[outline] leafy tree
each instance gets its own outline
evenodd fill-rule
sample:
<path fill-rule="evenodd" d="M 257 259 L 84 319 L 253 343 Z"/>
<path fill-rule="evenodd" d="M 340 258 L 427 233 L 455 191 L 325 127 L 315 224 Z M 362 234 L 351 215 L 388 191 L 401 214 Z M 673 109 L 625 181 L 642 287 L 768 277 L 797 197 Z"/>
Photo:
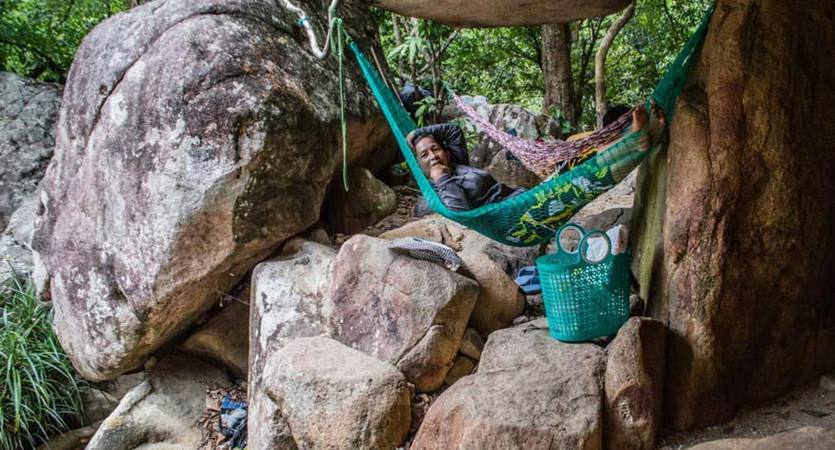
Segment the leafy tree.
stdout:
<path fill-rule="evenodd" d="M 506 27 L 502 28 L 459 30 L 442 56 L 442 82 L 457 93 L 486 96 L 493 103 L 515 103 L 532 110 L 542 110 L 544 92 L 541 27 Z M 609 104 L 634 104 L 645 98 L 651 91 L 690 34 L 699 23 L 711 0 L 638 0 L 634 16 L 619 34 L 608 52 L 606 68 L 606 91 Z M 572 116 L 579 118 L 570 128 L 576 130 L 595 128 L 596 122 L 594 91 L 594 56 L 606 31 L 620 13 L 603 18 L 588 19 L 570 23 L 573 97 L 576 104 Z M 415 82 L 432 87 L 431 75 L 420 67 L 427 67 L 420 55 L 419 47 L 447 40 L 455 30 L 425 21 L 420 21 L 424 28 L 431 31 L 408 43 L 416 46 L 417 70 Z M 398 67 L 398 58 L 404 56 L 404 50 L 391 52 L 397 47 L 389 13 L 378 13 L 383 47 L 388 50 L 389 67 Z"/>
<path fill-rule="evenodd" d="M 84 36 L 97 24 L 106 18 L 127 8 L 129 0 L 0 0 L 0 70 L 15 72 L 20 75 L 47 81 L 63 82 L 76 50 Z"/>

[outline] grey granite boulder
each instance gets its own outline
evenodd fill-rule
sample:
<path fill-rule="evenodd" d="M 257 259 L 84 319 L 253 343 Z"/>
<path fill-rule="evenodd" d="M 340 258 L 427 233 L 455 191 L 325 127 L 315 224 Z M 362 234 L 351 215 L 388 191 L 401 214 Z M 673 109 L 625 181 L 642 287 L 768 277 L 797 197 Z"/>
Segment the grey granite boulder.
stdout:
<path fill-rule="evenodd" d="M 297 338 L 332 334 L 331 320 L 333 305 L 328 293 L 336 252 L 327 246 L 299 239 L 294 239 L 286 243 L 279 257 L 258 264 L 253 271 L 250 298 L 250 328 L 249 383 L 250 423 L 257 428 L 258 442 L 276 442 L 281 440 L 279 430 L 268 425 L 280 412 L 277 405 L 267 395 L 267 382 L 270 375 L 266 370 L 266 363 L 288 343 Z"/>
<path fill-rule="evenodd" d="M 565 344 L 552 339 L 548 333 L 545 320 L 541 319 L 491 334 L 475 374 L 460 379 L 440 396 L 430 408 L 412 444 L 412 450 L 436 449 L 441 450 L 522 449 L 528 450 L 567 449 L 602 449 L 602 416 L 603 393 L 601 388 L 605 358 L 605 351 L 593 344 Z"/>
<path fill-rule="evenodd" d="M 11 215 L 25 199 L 34 193 L 38 183 L 41 179 L 52 156 L 55 143 L 55 125 L 61 103 L 62 88 L 59 84 L 41 82 L 21 77 L 12 73 L 0 72 L 0 162 L 0 231 L 6 228 Z"/>
<path fill-rule="evenodd" d="M 33 241 L 38 286 L 55 304 L 55 331 L 77 370 L 88 379 L 103 380 L 140 366 L 149 354 L 182 332 L 245 274 L 287 239 L 316 223 L 328 184 L 341 158 L 336 60 L 316 60 L 293 28 L 298 18 L 270 0 L 153 1 L 110 18 L 93 29 L 80 46 L 68 75 L 56 137 L 55 157 L 46 174 Z M 383 135 L 379 114 L 355 66 L 348 64 L 347 76 L 352 136 L 349 159 L 363 159 Z M 341 9 L 353 36 L 365 45 L 377 32 L 366 10 L 348 5 Z M 322 25 L 324 9 L 313 0 L 301 2 L 318 26 Z"/>
<path fill-rule="evenodd" d="M 324 337 L 295 339 L 278 351 L 269 355 L 265 370 L 265 400 L 259 404 L 273 403 L 275 414 L 264 420 L 258 420 L 262 415 L 256 410 L 251 410 L 248 431 L 248 448 L 254 450 L 285 449 L 371 449 L 387 450 L 397 448 L 409 430 L 411 387 L 401 373 L 391 365 Z"/>
<path fill-rule="evenodd" d="M 334 264 L 334 273 L 330 293 L 333 304 L 334 338 L 347 345 L 395 365 L 420 392 L 430 391 L 440 387 L 455 358 L 479 291 L 476 283 L 435 263 L 414 259 L 407 255 L 395 253 L 387 248 L 387 241 L 358 234 L 343 244 Z"/>

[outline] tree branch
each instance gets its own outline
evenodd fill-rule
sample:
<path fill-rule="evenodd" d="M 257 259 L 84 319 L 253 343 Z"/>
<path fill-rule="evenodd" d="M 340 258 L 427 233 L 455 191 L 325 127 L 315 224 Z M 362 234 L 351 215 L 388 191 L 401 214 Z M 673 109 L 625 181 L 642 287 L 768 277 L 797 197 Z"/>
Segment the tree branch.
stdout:
<path fill-rule="evenodd" d="M 679 41 L 683 41 L 680 28 L 679 28 L 678 24 L 673 17 L 671 13 L 668 5 L 667 0 L 663 0 L 662 2 L 665 14 L 670 22 L 673 31 Z"/>
<path fill-rule="evenodd" d="M 605 88 L 605 64 L 608 51 L 617 35 L 634 15 L 635 7 L 637 0 L 633 0 L 620 16 L 610 27 L 603 38 L 595 58 L 595 88 L 597 127 L 602 128 L 603 117 L 608 109 Z"/>

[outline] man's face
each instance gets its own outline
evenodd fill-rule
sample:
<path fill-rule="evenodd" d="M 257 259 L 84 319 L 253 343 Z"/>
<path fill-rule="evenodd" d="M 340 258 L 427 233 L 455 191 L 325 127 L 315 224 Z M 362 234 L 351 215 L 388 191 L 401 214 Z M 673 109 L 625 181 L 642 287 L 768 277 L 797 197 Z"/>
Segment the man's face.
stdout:
<path fill-rule="evenodd" d="M 430 176 L 430 172 L 433 167 L 448 170 L 449 156 L 447 151 L 431 136 L 424 136 L 417 141 L 415 145 L 415 151 L 420 167 L 426 176 Z"/>

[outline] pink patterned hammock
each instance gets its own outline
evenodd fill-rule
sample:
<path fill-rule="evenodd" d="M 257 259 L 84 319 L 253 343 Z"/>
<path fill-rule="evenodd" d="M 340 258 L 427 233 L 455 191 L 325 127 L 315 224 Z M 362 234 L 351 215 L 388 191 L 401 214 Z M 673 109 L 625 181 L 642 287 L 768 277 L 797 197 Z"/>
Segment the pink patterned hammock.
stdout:
<path fill-rule="evenodd" d="M 524 166 L 537 175 L 544 179 L 555 173 L 560 164 L 581 156 L 590 150 L 608 145 L 622 136 L 624 131 L 631 123 L 631 110 L 603 128 L 582 139 L 571 141 L 554 140 L 550 141 L 539 141 L 517 137 L 499 129 L 480 114 L 460 97 L 453 94 L 454 99 L 458 107 L 493 140 L 509 151 L 522 162 Z"/>

